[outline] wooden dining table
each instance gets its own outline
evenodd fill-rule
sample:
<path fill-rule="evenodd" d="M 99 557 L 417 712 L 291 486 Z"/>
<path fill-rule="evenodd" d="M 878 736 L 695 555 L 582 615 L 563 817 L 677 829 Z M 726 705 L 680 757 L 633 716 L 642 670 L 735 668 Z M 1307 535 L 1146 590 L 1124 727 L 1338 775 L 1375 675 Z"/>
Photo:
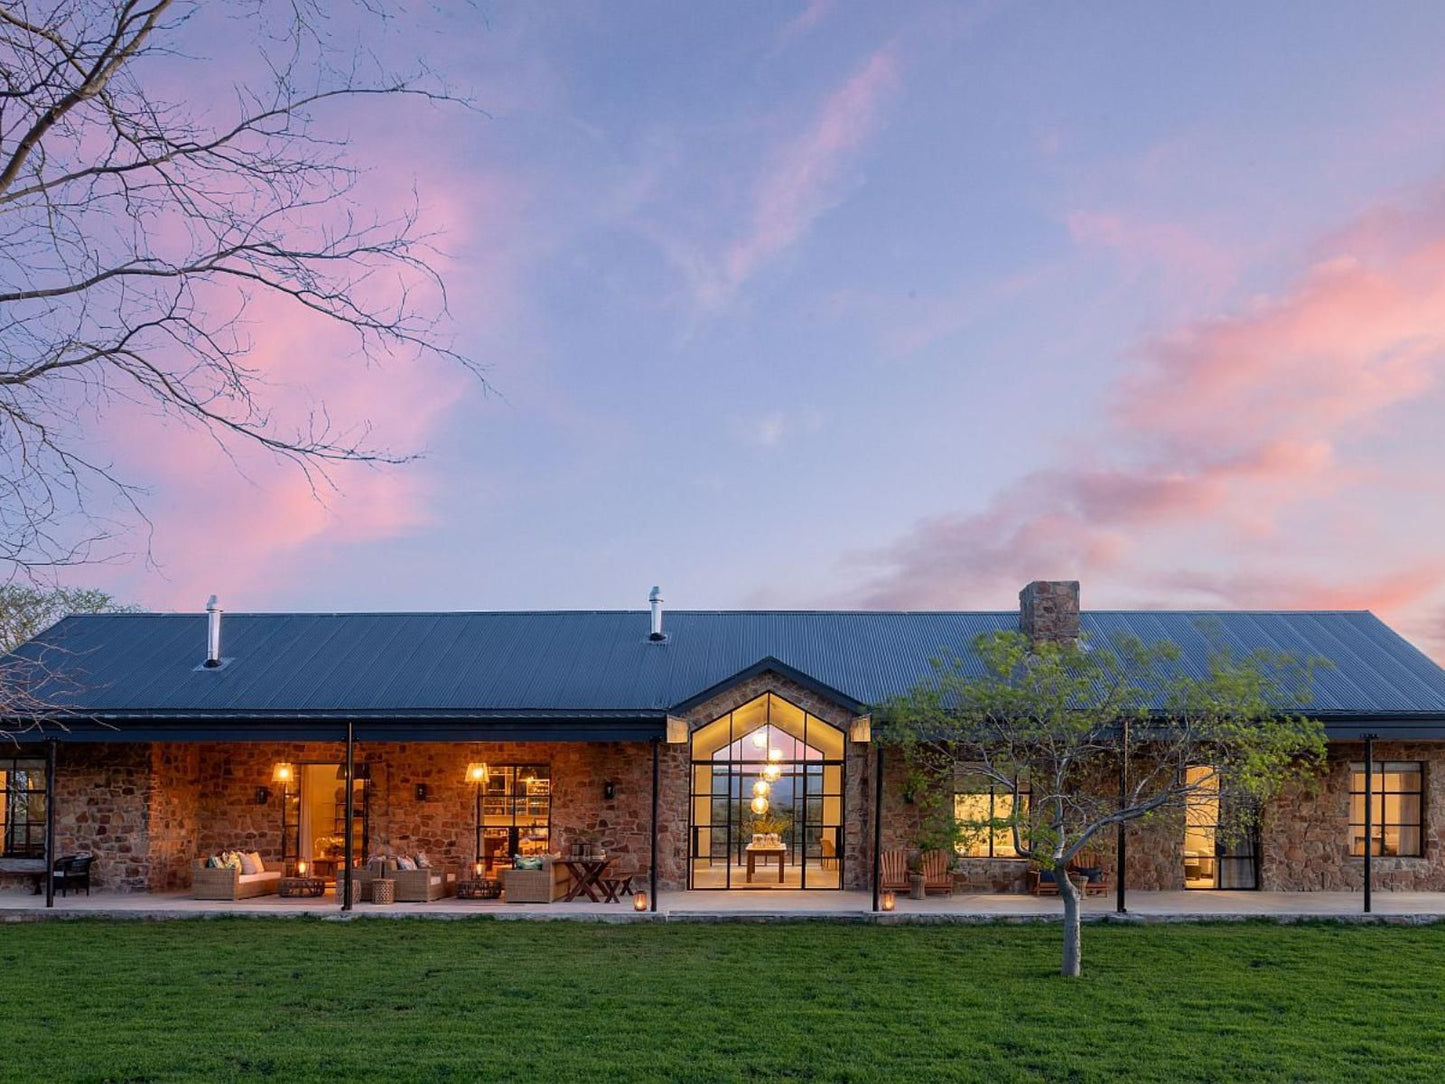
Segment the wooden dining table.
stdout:
<path fill-rule="evenodd" d="M 786 847 L 780 846 L 749 845 L 745 848 L 746 858 L 746 883 L 752 883 L 759 858 L 768 861 L 776 858 L 778 866 L 778 884 L 784 884 Z"/>
<path fill-rule="evenodd" d="M 562 898 L 564 902 L 571 901 L 584 893 L 592 902 L 620 902 L 616 891 L 610 888 L 603 875 L 614 860 L 612 856 L 589 857 L 566 857 L 560 860 L 573 878 L 573 883 Z"/>

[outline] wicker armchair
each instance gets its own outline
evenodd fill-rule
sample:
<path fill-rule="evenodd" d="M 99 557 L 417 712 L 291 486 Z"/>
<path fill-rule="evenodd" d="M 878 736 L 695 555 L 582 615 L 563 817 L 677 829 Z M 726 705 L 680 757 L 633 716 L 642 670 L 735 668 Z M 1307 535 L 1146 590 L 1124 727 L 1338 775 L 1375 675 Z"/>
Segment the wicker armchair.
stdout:
<path fill-rule="evenodd" d="M 570 886 L 570 876 L 565 866 L 548 856 L 543 859 L 542 868 L 533 870 L 505 869 L 501 871 L 504 890 L 504 901 L 510 903 L 551 903 L 563 897 Z"/>
<path fill-rule="evenodd" d="M 398 870 L 388 875 L 395 880 L 395 902 L 428 902 L 456 895 L 457 873 L 437 868 L 426 868 L 414 870 Z"/>

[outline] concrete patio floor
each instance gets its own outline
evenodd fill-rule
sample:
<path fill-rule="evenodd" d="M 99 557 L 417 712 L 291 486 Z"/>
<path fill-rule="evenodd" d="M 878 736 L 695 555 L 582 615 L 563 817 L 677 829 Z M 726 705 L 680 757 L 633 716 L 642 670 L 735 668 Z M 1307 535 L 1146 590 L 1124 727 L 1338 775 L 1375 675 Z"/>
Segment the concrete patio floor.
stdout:
<path fill-rule="evenodd" d="M 622 905 L 579 902 L 532 905 L 490 901 L 446 899 L 429 903 L 382 905 L 359 903 L 345 916 L 331 894 L 318 899 L 284 899 L 273 896 L 235 902 L 193 900 L 188 894 L 125 894 L 97 892 L 90 896 L 56 897 L 54 909 L 45 909 L 43 898 L 20 892 L 0 892 L 0 922 L 87 917 L 147 920 L 225 916 L 264 917 L 309 916 L 324 918 L 420 918 L 453 919 L 482 916 L 504 919 L 606 921 L 773 921 L 793 919 L 896 923 L 930 923 L 1008 921 L 1059 921 L 1063 905 L 1056 899 L 1017 895 L 972 895 L 934 896 L 920 902 L 899 896 L 895 913 L 873 914 L 869 892 L 810 892 L 781 890 L 764 892 L 681 891 L 660 893 L 657 912 L 633 912 L 629 898 Z M 1362 894 L 1345 892 L 1296 893 L 1225 891 L 1134 892 L 1128 893 L 1128 916 L 1116 916 L 1114 896 L 1090 898 L 1083 907 L 1086 921 L 1161 922 L 1260 919 L 1288 922 L 1315 919 L 1420 923 L 1445 921 L 1445 893 L 1376 891 L 1371 916 L 1362 914 Z"/>

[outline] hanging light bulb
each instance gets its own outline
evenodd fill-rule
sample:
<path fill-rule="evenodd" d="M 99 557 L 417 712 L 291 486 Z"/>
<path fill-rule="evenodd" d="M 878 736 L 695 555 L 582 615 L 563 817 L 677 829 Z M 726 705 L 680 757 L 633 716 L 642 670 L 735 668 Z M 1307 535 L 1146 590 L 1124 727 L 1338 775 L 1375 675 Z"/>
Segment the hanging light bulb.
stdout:
<path fill-rule="evenodd" d="M 767 798 L 759 795 L 751 800 L 750 807 L 753 813 L 760 815 L 765 814 L 769 808 L 769 802 Z"/>
<path fill-rule="evenodd" d="M 760 728 L 751 734 L 751 742 L 755 748 L 761 749 L 767 747 L 767 736 L 765 728 Z"/>
<path fill-rule="evenodd" d="M 773 747 L 769 749 L 767 756 L 770 762 L 774 762 L 781 761 L 782 757 L 782 752 L 778 747 Z"/>
<path fill-rule="evenodd" d="M 767 797 L 770 791 L 770 786 L 768 782 L 761 779 L 752 784 L 752 793 L 754 797 Z"/>
<path fill-rule="evenodd" d="M 776 782 L 779 778 L 781 774 L 781 766 L 769 763 L 762 771 L 762 777 L 769 782 Z"/>

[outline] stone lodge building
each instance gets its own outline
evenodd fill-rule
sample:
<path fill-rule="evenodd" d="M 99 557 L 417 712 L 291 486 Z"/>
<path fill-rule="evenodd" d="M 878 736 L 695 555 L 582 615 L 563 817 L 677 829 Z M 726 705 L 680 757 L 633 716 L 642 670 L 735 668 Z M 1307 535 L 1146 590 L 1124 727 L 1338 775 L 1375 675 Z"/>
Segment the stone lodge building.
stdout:
<path fill-rule="evenodd" d="M 47 829 L 54 834 L 51 854 L 92 851 L 96 887 L 129 893 L 186 890 L 195 858 L 235 848 L 327 877 L 374 854 L 426 854 L 436 866 L 492 872 L 522 857 L 595 842 L 657 888 L 734 891 L 866 889 L 873 885 L 875 836 L 885 851 L 908 846 L 908 819 L 899 764 L 880 755 L 870 708 L 929 677 L 931 660 L 950 653 L 966 660 L 979 633 L 1015 627 L 1034 637 L 1168 639 L 1201 661 L 1218 637 L 1240 651 L 1264 647 L 1328 661 L 1306 710 L 1327 725 L 1330 768 L 1318 788 L 1273 803 L 1255 840 L 1226 844 L 1215 838 L 1210 812 L 1130 828 L 1125 884 L 1142 889 L 1347 889 L 1363 885 L 1365 739 L 1373 744 L 1373 883 L 1380 888 L 1445 890 L 1445 672 L 1368 612 L 1081 612 L 1076 582 L 1037 582 L 1023 589 L 1019 612 L 676 612 L 648 611 L 341 614 L 72 615 L 21 649 L 5 670 L 26 708 L 6 724 L 21 740 L 0 750 L 0 885 L 45 869 Z M 956 861 L 955 884 L 973 891 L 1021 891 L 1029 872 L 1003 833 L 971 843 Z M 954 801 L 961 813 L 997 812 L 999 796 L 961 781 Z M 756 864 L 747 846 L 760 832 L 778 836 L 780 853 Z M 1099 848 L 1112 876 L 1112 839 Z"/>

